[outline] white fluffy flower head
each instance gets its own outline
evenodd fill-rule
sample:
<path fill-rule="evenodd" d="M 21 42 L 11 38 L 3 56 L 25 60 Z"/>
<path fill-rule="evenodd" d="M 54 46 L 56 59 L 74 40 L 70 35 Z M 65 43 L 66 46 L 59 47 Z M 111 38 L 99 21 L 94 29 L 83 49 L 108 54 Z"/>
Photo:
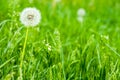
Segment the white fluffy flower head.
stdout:
<path fill-rule="evenodd" d="M 41 15 L 40 11 L 35 8 L 25 8 L 21 13 L 20 15 L 20 19 L 21 23 L 25 25 L 27 27 L 33 27 L 39 24 L 41 20 Z"/>
<path fill-rule="evenodd" d="M 83 22 L 84 18 L 84 17 L 86 14 L 86 13 L 85 9 L 81 8 L 79 10 L 78 8 L 77 15 L 77 19 L 79 22 Z"/>
<path fill-rule="evenodd" d="M 79 9 L 78 10 L 77 14 L 79 17 L 83 17 L 87 14 L 86 13 L 85 9 L 81 8 Z"/>

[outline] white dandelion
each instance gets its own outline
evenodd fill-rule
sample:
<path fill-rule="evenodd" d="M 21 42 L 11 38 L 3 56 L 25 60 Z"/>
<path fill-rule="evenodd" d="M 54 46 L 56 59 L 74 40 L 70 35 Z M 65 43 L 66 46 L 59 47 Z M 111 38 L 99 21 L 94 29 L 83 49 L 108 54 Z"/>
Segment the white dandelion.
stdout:
<path fill-rule="evenodd" d="M 85 9 L 81 8 L 79 9 L 78 10 L 77 14 L 79 17 L 83 17 L 87 14 L 86 13 Z"/>
<path fill-rule="evenodd" d="M 27 27 L 33 27 L 39 24 L 41 20 L 41 15 L 40 11 L 35 8 L 26 8 L 21 12 L 20 17 L 20 19 L 21 23 Z"/>
<path fill-rule="evenodd" d="M 81 8 L 79 10 L 78 8 L 77 16 L 77 20 L 82 23 L 84 19 L 84 17 L 86 14 L 86 13 L 85 9 Z"/>

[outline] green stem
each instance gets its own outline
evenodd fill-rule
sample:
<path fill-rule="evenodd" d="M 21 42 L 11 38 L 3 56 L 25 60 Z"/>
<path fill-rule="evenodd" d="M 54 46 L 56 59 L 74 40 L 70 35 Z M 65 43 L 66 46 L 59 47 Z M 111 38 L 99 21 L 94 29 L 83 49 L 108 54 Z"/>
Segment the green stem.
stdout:
<path fill-rule="evenodd" d="M 26 45 L 27 41 L 28 32 L 28 28 L 27 27 L 25 39 L 23 47 L 23 50 L 20 55 L 20 80 L 23 80 L 22 75 L 22 69 L 23 63 L 25 52 Z"/>

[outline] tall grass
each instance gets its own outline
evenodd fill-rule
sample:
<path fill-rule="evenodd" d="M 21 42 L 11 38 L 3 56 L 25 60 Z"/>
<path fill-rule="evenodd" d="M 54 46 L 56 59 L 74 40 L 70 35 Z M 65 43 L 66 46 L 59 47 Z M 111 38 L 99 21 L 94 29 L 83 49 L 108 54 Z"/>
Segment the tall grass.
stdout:
<path fill-rule="evenodd" d="M 120 1 L 118 0 L 80 0 L 62 0 L 62 2 L 58 3 L 53 7 L 52 0 L 34 0 L 33 3 L 29 3 L 29 0 L 0 0 L 0 57 L 0 80 L 16 80 L 20 77 L 19 71 L 21 58 L 20 58 L 23 47 L 25 40 L 26 32 L 26 28 L 20 23 L 19 19 L 19 15 L 22 10 L 27 7 L 35 7 L 41 11 L 42 16 L 42 20 L 40 24 L 34 28 L 29 28 L 29 32 L 27 36 L 27 40 L 25 50 L 24 48 L 25 53 L 24 58 L 22 62 L 22 74 L 23 80 L 119 80 L 120 78 L 120 46 L 119 48 L 120 40 L 119 42 L 120 36 L 120 18 L 119 13 L 120 15 L 119 7 Z M 77 21 L 77 10 L 80 8 L 84 8 L 86 11 L 86 15 L 83 23 L 82 24 Z"/>

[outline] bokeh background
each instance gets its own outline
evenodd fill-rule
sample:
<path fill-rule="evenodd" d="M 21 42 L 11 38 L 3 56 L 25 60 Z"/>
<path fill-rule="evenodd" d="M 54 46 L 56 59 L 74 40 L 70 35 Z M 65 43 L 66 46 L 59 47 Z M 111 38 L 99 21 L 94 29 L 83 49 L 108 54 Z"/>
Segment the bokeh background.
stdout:
<path fill-rule="evenodd" d="M 40 24 L 33 28 L 29 28 L 29 32 L 28 37 L 25 53 L 23 71 L 23 80 L 119 80 L 120 78 L 120 39 L 120 0 L 60 0 L 60 2 L 56 2 L 55 0 L 0 0 L 0 80 L 15 80 L 19 78 L 20 51 L 22 52 L 25 35 L 26 29 L 24 25 L 22 25 L 19 19 L 21 11 L 25 8 L 30 7 L 34 7 L 41 11 L 42 18 Z M 83 23 L 81 23 L 77 20 L 77 12 L 79 8 L 83 8 L 86 12 Z"/>

